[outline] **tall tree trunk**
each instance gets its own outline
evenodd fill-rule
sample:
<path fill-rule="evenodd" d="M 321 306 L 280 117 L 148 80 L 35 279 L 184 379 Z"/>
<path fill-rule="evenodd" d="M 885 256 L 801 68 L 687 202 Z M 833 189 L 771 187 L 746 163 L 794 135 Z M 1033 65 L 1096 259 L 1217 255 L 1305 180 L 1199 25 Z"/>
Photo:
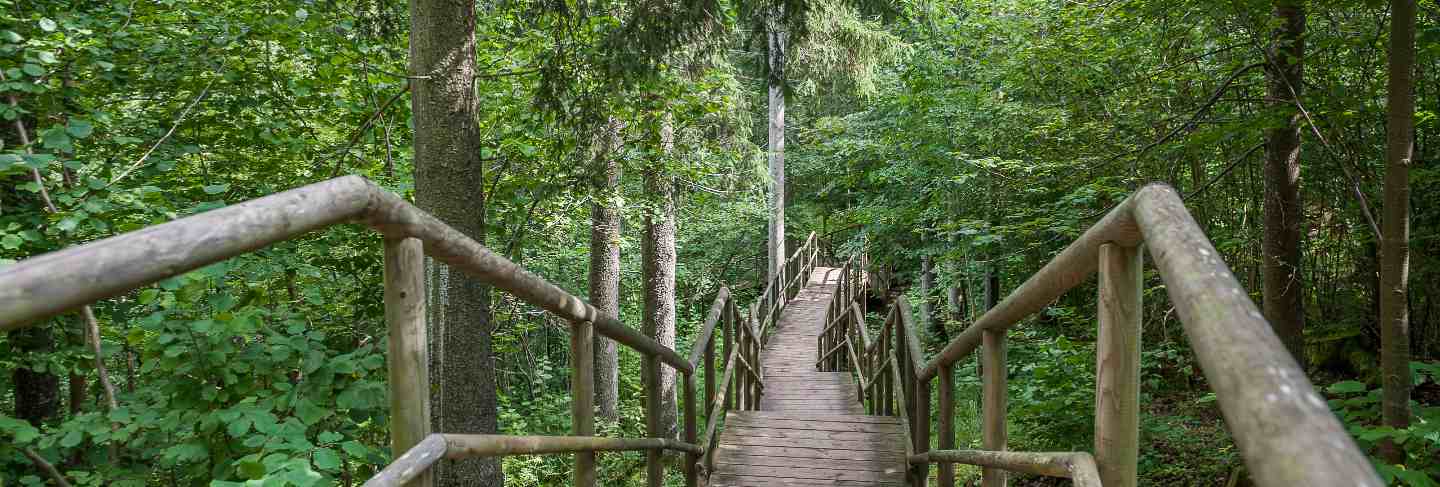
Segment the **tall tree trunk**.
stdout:
<path fill-rule="evenodd" d="M 1411 389 L 1408 296 L 1409 249 L 1409 186 L 1408 173 L 1413 153 L 1413 116 L 1414 112 L 1413 81 L 1416 4 L 1414 0 L 1392 0 L 1388 93 L 1387 154 L 1387 170 L 1384 183 L 1384 201 L 1381 245 L 1380 292 L 1381 366 L 1383 391 L 1382 402 L 1382 420 L 1387 427 L 1404 428 L 1409 426 L 1410 415 L 1409 402 Z M 1380 445 L 1381 456 L 1391 463 L 1402 463 L 1405 458 L 1404 450 L 1386 438 Z"/>
<path fill-rule="evenodd" d="M 1275 0 L 1274 15 L 1279 21 L 1267 66 L 1267 98 L 1272 106 L 1289 114 L 1285 125 L 1266 130 L 1266 161 L 1264 173 L 1265 191 L 1263 249 L 1263 306 L 1265 316 L 1304 371 L 1307 365 L 1304 347 L 1305 322 L 1301 271 L 1301 229 L 1303 213 L 1299 191 L 1300 115 L 1295 104 L 1302 89 L 1304 38 L 1306 17 L 1303 0 Z"/>
<path fill-rule="evenodd" d="M 783 4 L 771 8 L 768 26 L 768 164 L 773 186 L 770 200 L 771 212 L 768 241 L 769 275 L 772 279 L 781 272 L 786 255 L 785 236 L 785 110 L 786 98 L 784 90 L 785 54 L 787 35 L 785 30 Z"/>
<path fill-rule="evenodd" d="M 594 181 L 595 199 L 591 209 L 592 223 L 590 246 L 589 291 L 590 303 L 603 313 L 619 317 L 620 236 L 621 219 L 619 186 L 620 168 L 616 154 L 622 143 L 621 132 L 624 123 L 612 116 L 601 135 L 595 161 L 599 169 Z M 614 341 L 596 334 L 594 340 L 595 400 L 600 418 L 614 421 L 619 419 L 618 406 L 618 352 Z"/>
<path fill-rule="evenodd" d="M 675 348 L 676 295 L 675 280 L 676 252 L 675 239 L 676 231 L 673 181 L 665 167 L 664 160 L 651 160 L 647 165 L 644 175 L 645 190 L 651 200 L 645 216 L 645 232 L 642 244 L 642 256 L 645 287 L 643 324 L 645 333 L 665 346 Z M 661 424 L 668 437 L 675 438 L 678 433 L 676 374 L 673 368 L 662 365 L 660 370 L 662 407 Z M 659 136 L 663 159 L 670 157 L 673 147 L 673 117 L 667 110 L 661 123 Z"/>
<path fill-rule="evenodd" d="M 48 323 L 9 332 L 8 338 L 20 364 L 13 370 L 12 381 L 14 389 L 14 417 L 27 421 L 37 428 L 45 421 L 55 417 L 58 413 L 60 405 L 59 392 L 59 377 L 52 373 L 37 371 L 27 366 L 54 351 L 55 345 L 51 325 Z"/>
<path fill-rule="evenodd" d="M 474 2 L 457 0 L 411 0 L 410 74 L 427 78 L 412 80 L 412 108 L 414 124 L 415 193 L 417 205 L 473 239 L 485 242 L 485 203 L 474 90 L 475 63 L 474 59 L 476 15 Z M 447 293 L 448 301 L 440 332 L 440 345 L 445 353 L 432 382 L 439 384 L 435 406 L 441 431 L 448 433 L 497 433 L 498 427 L 494 361 L 491 344 L 492 320 L 490 314 L 489 287 L 474 277 L 458 273 L 449 277 Z M 503 485 L 503 473 L 497 458 L 455 461 L 441 469 L 438 476 L 441 486 Z"/>

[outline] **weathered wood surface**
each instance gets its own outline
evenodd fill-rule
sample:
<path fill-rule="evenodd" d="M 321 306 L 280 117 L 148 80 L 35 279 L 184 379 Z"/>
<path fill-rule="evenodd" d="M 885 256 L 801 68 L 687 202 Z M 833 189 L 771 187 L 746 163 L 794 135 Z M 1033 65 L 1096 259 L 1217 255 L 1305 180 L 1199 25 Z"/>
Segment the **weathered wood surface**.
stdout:
<path fill-rule="evenodd" d="M 787 305 L 761 354 L 766 388 L 760 400 L 760 411 L 735 411 L 728 414 L 715 456 L 710 486 L 903 486 L 906 466 L 903 424 L 897 418 L 865 415 L 853 377 L 847 372 L 819 372 L 815 366 L 820 354 L 815 345 L 824 325 L 824 315 L 840 274 L 833 269 L 815 268 L 806 285 Z"/>

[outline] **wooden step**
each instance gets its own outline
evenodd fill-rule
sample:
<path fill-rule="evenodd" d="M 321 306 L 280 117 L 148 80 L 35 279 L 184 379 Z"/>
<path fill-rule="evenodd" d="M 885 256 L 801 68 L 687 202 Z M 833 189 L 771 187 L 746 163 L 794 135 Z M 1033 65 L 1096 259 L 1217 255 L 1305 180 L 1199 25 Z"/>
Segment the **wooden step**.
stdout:
<path fill-rule="evenodd" d="M 711 486 L 778 486 L 785 487 L 852 486 L 902 486 L 905 480 L 904 432 L 898 418 L 865 415 L 851 372 L 819 372 L 814 365 L 818 359 L 817 340 L 834 284 L 820 282 L 831 269 L 816 268 L 807 287 L 787 306 L 761 355 L 765 384 L 759 411 L 733 411 L 726 415 L 715 456 L 715 469 L 710 478 Z M 832 280 L 839 276 L 834 271 L 828 274 Z"/>

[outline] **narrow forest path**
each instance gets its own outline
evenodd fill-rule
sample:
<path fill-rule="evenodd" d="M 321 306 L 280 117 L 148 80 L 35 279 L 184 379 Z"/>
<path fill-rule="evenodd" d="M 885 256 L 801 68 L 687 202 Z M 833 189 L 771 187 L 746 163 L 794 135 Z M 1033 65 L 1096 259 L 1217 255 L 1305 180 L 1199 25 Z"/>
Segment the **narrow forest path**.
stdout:
<path fill-rule="evenodd" d="M 904 437 L 899 418 L 866 415 L 850 372 L 817 372 L 818 336 L 822 328 L 826 306 L 835 290 L 840 269 L 816 267 L 803 290 L 786 307 L 761 356 L 765 387 L 760 411 L 733 411 L 728 414 L 715 458 L 715 471 L 710 480 L 710 486 L 898 486 L 904 483 Z"/>

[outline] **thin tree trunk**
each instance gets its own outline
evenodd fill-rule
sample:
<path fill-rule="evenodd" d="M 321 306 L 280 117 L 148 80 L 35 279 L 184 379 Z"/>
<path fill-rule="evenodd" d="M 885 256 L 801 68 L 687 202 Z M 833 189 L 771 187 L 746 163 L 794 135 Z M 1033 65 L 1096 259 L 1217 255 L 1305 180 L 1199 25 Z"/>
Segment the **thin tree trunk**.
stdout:
<path fill-rule="evenodd" d="M 410 81 L 414 127 L 415 191 L 417 205 L 468 236 L 483 243 L 485 239 L 485 199 L 474 88 L 476 3 L 456 0 L 411 0 L 410 75 L 421 77 Z M 449 302 L 441 326 L 440 346 L 447 352 L 432 375 L 438 377 L 435 409 L 440 418 L 440 431 L 447 433 L 498 433 L 495 367 L 491 344 L 492 323 L 489 286 L 466 274 L 450 275 L 447 292 Z M 472 459 L 450 462 L 439 471 L 440 486 L 503 485 L 503 472 L 497 459 Z"/>
<path fill-rule="evenodd" d="M 932 329 L 933 342 L 942 345 L 949 341 L 944 319 L 936 315 L 934 294 L 936 286 L 932 258 L 927 255 L 922 257 L 921 263 L 920 290 L 921 297 L 920 310 L 922 326 L 928 326 Z"/>
<path fill-rule="evenodd" d="M 1267 97 L 1271 106 L 1289 112 L 1286 124 L 1266 131 L 1265 191 L 1263 249 L 1263 306 L 1265 316 L 1304 371 L 1307 364 L 1304 343 L 1305 322 L 1301 271 L 1301 228 L 1303 217 L 1299 191 L 1300 115 L 1294 107 L 1302 88 L 1305 22 L 1306 16 L 1302 0 L 1275 0 L 1274 15 L 1279 21 L 1267 66 Z"/>
<path fill-rule="evenodd" d="M 12 379 L 14 390 L 14 416 L 18 419 L 24 420 L 39 428 L 43 422 L 56 416 L 59 411 L 59 379 L 54 373 L 36 371 L 27 365 L 54 351 L 54 343 L 51 327 L 48 323 L 10 332 L 8 338 L 21 365 L 14 369 Z"/>
<path fill-rule="evenodd" d="M 1381 331 L 1382 419 L 1386 427 L 1407 428 L 1410 422 L 1409 402 L 1411 390 L 1408 296 L 1409 247 L 1409 167 L 1413 154 L 1413 116 L 1414 112 L 1413 77 L 1415 50 L 1414 46 L 1416 5 L 1414 0 L 1391 0 L 1391 39 L 1389 59 L 1387 145 L 1387 168 L 1384 184 L 1380 271 L 1381 291 L 1380 327 Z M 1380 455 L 1390 463 L 1402 463 L 1405 459 L 1404 450 L 1387 438 L 1380 443 Z"/>
<path fill-rule="evenodd" d="M 772 280 L 780 271 L 786 257 L 785 234 L 785 113 L 786 97 L 784 91 L 785 52 L 787 39 L 784 23 L 784 7 L 778 5 L 771 10 L 768 24 L 768 149 L 768 164 L 773 185 L 770 198 L 771 212 L 768 238 L 769 276 Z"/>
<path fill-rule="evenodd" d="M 118 409 L 118 402 L 116 398 L 115 388 L 109 377 L 108 368 L 104 361 L 99 325 L 91 306 L 81 308 L 86 341 L 94 358 L 94 366 L 103 395 L 107 413 L 111 413 Z M 118 458 L 118 443 L 113 441 L 108 444 L 107 449 L 109 459 L 113 464 Z M 117 423 L 111 422 L 111 431 L 118 431 L 121 426 Z"/>
<path fill-rule="evenodd" d="M 624 123 L 612 116 L 601 135 L 600 148 L 595 160 L 599 174 L 595 178 L 595 200 L 591 210 L 592 222 L 590 249 L 589 290 L 590 303 L 601 313 L 619 317 L 620 231 L 621 226 L 619 180 L 621 171 L 616 154 L 622 143 L 621 131 Z M 614 341 L 596 334 L 594 338 L 595 400 L 600 418 L 613 421 L 618 420 L 618 351 Z"/>
<path fill-rule="evenodd" d="M 650 206 L 647 210 L 645 221 L 645 233 L 642 244 L 642 256 L 645 287 L 643 324 L 645 333 L 654 338 L 662 345 L 673 348 L 675 344 L 676 295 L 675 282 L 676 249 L 675 242 L 676 231 L 673 180 L 664 168 L 663 161 L 649 161 L 644 176 L 645 189 L 650 198 Z M 661 365 L 660 377 L 662 406 L 661 425 L 667 437 L 676 438 L 678 433 L 676 375 L 674 369 Z M 663 157 L 668 158 L 673 150 L 673 117 L 668 111 L 662 119 L 659 136 Z"/>

